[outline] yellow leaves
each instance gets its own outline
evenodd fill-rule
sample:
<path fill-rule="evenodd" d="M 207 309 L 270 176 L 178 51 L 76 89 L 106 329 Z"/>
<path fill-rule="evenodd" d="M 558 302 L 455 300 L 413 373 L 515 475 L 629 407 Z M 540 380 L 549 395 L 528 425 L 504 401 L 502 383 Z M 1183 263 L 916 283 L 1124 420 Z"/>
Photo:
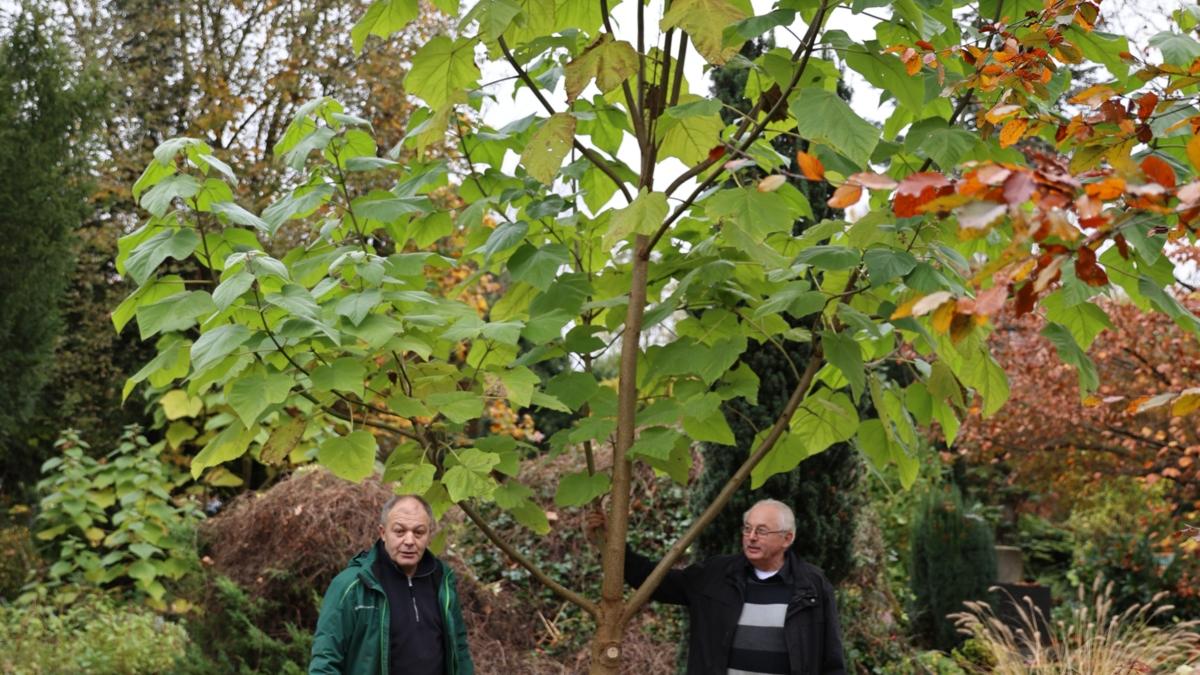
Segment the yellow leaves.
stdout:
<path fill-rule="evenodd" d="M 1189 161 L 1196 170 L 1200 173 L 1200 136 L 1194 135 L 1193 136 L 1186 145 L 1186 151 Z"/>
<path fill-rule="evenodd" d="M 1098 84 L 1087 88 L 1072 97 L 1069 101 L 1075 104 L 1084 104 L 1094 108 L 1099 106 L 1113 97 L 1117 96 L 1117 92 L 1111 86 L 1104 84 Z"/>
<path fill-rule="evenodd" d="M 1013 116 L 1023 109 L 1020 105 L 1010 104 L 1003 104 L 992 107 L 985 115 L 985 120 L 991 124 L 996 125 L 1005 119 Z"/>
<path fill-rule="evenodd" d="M 1194 412 L 1200 408 L 1200 388 L 1194 388 L 1183 391 L 1180 396 L 1173 401 L 1171 405 L 1171 416 L 1183 416 Z"/>
<path fill-rule="evenodd" d="M 1002 148 L 1006 148 L 1013 145 L 1023 138 L 1027 130 L 1029 125 L 1027 120 L 1023 118 L 1014 118 L 1005 123 L 1001 131 L 999 139 Z"/>

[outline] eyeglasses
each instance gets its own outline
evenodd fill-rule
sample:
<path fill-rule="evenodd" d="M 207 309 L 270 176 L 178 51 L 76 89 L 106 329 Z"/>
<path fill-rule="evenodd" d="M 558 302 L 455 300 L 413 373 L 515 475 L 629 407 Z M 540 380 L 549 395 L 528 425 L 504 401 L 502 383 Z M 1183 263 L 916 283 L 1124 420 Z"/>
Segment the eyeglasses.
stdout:
<path fill-rule="evenodd" d="M 752 534 L 758 537 L 764 537 L 771 534 L 780 534 L 788 532 L 790 531 L 785 529 L 775 530 L 771 530 L 761 525 L 753 528 L 748 525 L 744 525 L 742 529 L 743 536 L 749 536 Z"/>

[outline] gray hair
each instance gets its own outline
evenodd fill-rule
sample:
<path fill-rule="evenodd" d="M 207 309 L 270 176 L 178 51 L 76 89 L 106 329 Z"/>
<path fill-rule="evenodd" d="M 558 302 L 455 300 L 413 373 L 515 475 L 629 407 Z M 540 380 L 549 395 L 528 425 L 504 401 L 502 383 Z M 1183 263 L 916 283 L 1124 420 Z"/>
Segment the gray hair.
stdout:
<path fill-rule="evenodd" d="M 780 528 L 784 531 L 796 533 L 795 518 L 794 513 L 788 505 L 780 501 L 768 498 L 760 500 L 755 503 L 743 513 L 743 523 L 745 524 L 751 511 L 756 507 L 767 505 L 776 507 L 781 516 Z"/>
<path fill-rule="evenodd" d="M 436 527 L 436 522 L 434 517 L 432 508 L 428 501 L 419 495 L 413 494 L 401 494 L 390 497 L 385 503 L 382 508 L 380 516 L 380 525 L 387 526 L 388 517 L 396 505 L 402 501 L 409 500 L 413 500 L 419 503 L 427 514 L 431 528 Z"/>

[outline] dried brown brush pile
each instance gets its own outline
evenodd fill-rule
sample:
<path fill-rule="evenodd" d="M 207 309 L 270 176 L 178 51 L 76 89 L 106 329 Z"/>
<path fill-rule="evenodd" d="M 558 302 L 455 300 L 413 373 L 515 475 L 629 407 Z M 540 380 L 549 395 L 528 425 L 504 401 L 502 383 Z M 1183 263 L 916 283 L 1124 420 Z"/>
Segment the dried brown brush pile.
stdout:
<path fill-rule="evenodd" d="M 392 492 L 377 481 L 368 480 L 356 485 L 338 478 L 320 468 L 299 471 L 266 491 L 241 495 L 219 514 L 202 525 L 200 536 L 207 563 L 217 572 L 230 578 L 254 595 L 282 603 L 287 608 L 288 619 L 300 626 L 315 626 L 317 609 L 311 597 L 321 595 L 334 575 L 343 568 L 352 556 L 370 546 L 378 536 L 378 512 Z"/>
<path fill-rule="evenodd" d="M 203 524 L 200 538 L 212 570 L 229 577 L 252 594 L 279 604 L 282 610 L 277 617 L 280 626 L 259 626 L 272 634 L 281 633 L 284 620 L 309 631 L 315 627 L 318 608 L 313 600 L 323 594 L 330 580 L 356 553 L 373 544 L 378 535 L 378 512 L 392 491 L 372 478 L 357 485 L 338 479 L 323 469 L 302 470 L 263 493 L 242 495 L 218 515 Z M 455 556 L 442 556 L 456 571 L 460 600 L 478 675 L 570 675 L 586 673 L 589 656 L 586 648 L 571 656 L 551 657 L 540 650 L 550 628 L 535 607 L 524 606 L 511 590 L 498 593 L 475 578 Z M 642 629 L 653 617 L 644 613 L 628 631 L 625 647 L 627 656 L 624 672 L 645 675 L 673 672 L 677 646 L 660 642 Z M 456 512 L 443 517 L 443 525 L 452 525 Z"/>

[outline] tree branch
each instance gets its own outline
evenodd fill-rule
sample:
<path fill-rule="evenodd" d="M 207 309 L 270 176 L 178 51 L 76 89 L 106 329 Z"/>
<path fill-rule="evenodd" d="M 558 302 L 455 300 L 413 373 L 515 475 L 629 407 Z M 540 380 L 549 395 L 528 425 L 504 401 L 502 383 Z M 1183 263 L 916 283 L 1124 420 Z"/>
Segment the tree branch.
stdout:
<path fill-rule="evenodd" d="M 739 468 L 726 484 L 718 495 L 675 543 L 638 589 L 627 601 L 621 620 L 622 625 L 626 624 L 649 599 L 652 593 L 661 583 L 666 575 L 704 528 L 713 521 L 753 470 L 772 449 L 787 427 L 792 417 L 803 400 L 812 381 L 824 361 L 819 342 L 817 342 L 804 372 L 786 405 L 762 443 Z"/>
<path fill-rule="evenodd" d="M 631 203 L 634 199 L 625 184 L 611 167 L 593 150 L 580 143 L 577 139 L 573 138 L 572 142 L 574 147 L 614 182 L 627 201 Z M 551 114 L 555 114 L 554 108 L 528 74 L 515 59 L 503 37 L 499 37 L 498 43 L 506 59 L 517 72 L 523 82 L 527 85 L 544 108 Z"/>
<path fill-rule="evenodd" d="M 747 134 L 746 129 L 763 108 L 766 100 L 765 95 L 761 96 L 753 108 L 743 119 L 733 138 L 742 138 L 737 148 L 737 152 L 743 152 L 758 139 L 772 118 L 782 107 L 787 105 L 787 99 L 795 89 L 804 73 L 815 48 L 818 34 L 829 6 L 829 0 L 823 0 L 802 41 L 793 56 L 801 59 L 790 82 L 774 105 Z M 654 247 L 670 227 L 724 171 L 719 165 L 716 170 L 710 173 L 671 214 L 651 237 L 647 251 Z M 687 181 L 720 162 L 721 158 L 710 156 L 675 179 L 666 189 L 666 194 L 670 195 Z"/>
<path fill-rule="evenodd" d="M 470 504 L 464 501 L 457 503 L 471 521 L 484 533 L 487 538 L 513 560 L 529 571 L 531 575 L 544 585 L 564 599 L 580 607 L 594 618 L 598 618 L 599 610 L 595 603 L 566 587 L 549 576 L 533 562 L 500 537 Z"/>

